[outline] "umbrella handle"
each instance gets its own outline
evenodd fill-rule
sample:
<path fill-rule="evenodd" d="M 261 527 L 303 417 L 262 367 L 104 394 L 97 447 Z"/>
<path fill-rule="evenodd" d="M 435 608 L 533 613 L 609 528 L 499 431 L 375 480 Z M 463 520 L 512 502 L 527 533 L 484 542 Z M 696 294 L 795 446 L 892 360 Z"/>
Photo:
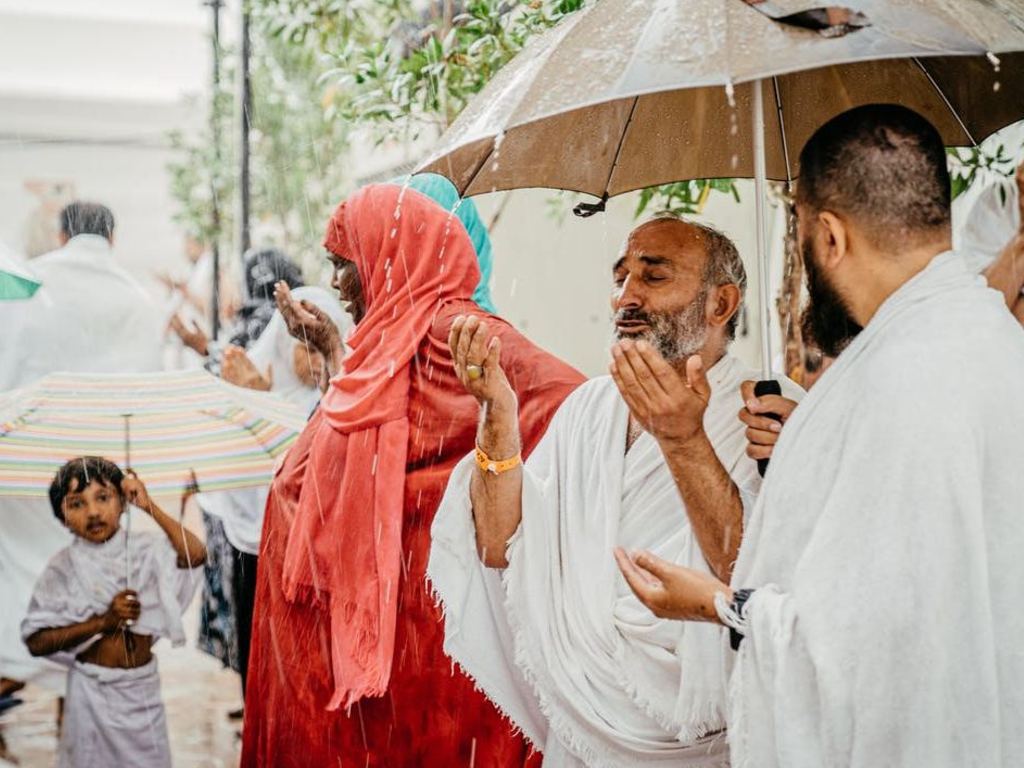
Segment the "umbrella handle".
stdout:
<path fill-rule="evenodd" d="M 781 395 L 782 393 L 780 382 L 776 380 L 770 379 L 756 382 L 754 389 L 755 398 L 767 395 Z M 767 470 L 769 463 L 769 458 L 757 459 L 757 465 L 759 474 L 763 477 Z M 765 417 L 781 422 L 782 420 L 779 415 L 766 412 Z"/>

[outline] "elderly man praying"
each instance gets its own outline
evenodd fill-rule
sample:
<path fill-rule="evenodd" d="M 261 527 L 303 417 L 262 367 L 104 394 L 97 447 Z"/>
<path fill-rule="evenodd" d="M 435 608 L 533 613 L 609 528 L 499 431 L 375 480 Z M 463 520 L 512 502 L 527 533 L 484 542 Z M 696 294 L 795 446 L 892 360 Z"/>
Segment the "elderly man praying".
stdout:
<path fill-rule="evenodd" d="M 727 623 L 739 650 L 731 680 L 729 724 L 733 757 L 738 765 L 765 768 L 796 766 L 987 768 L 1019 767 L 1024 749 L 1024 613 L 1019 594 L 1024 579 L 1023 444 L 1024 333 L 1007 310 L 1002 294 L 988 288 L 950 244 L 950 182 L 941 135 L 923 117 L 899 105 L 867 105 L 835 117 L 815 133 L 802 151 L 797 199 L 798 232 L 808 276 L 810 329 L 823 350 L 839 357 L 787 421 L 743 543 L 730 588 L 702 572 L 670 565 L 651 553 L 617 554 L 636 593 L 661 616 Z"/>
<path fill-rule="evenodd" d="M 734 243 L 712 228 L 666 216 L 636 227 L 614 269 L 612 299 L 617 335 L 610 375 L 587 382 L 563 402 L 534 453 L 522 464 L 517 413 L 532 404 L 517 401 L 502 371 L 501 345 L 484 322 L 471 317 L 454 323 L 449 341 L 458 375 L 482 408 L 476 452 L 456 468 L 435 521 L 429 575 L 446 611 L 446 650 L 543 752 L 547 766 L 725 765 L 723 645 L 718 627 L 675 624 L 652 617 L 630 592 L 611 558 L 612 547 L 651 548 L 667 559 L 727 580 L 738 550 L 745 514 L 760 486 L 755 464 L 745 453 L 739 386 L 751 373 L 728 353 L 747 279 Z"/>

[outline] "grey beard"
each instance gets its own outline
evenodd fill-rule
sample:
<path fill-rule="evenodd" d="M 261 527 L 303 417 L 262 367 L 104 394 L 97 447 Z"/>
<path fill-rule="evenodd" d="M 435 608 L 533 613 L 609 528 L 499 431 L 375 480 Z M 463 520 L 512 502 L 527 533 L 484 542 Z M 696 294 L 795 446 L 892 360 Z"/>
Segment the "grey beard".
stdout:
<path fill-rule="evenodd" d="M 677 313 L 642 313 L 645 320 L 651 328 L 641 334 L 624 336 L 617 331 L 616 335 L 619 340 L 626 338 L 636 341 L 645 340 L 657 349 L 661 356 L 671 363 L 680 362 L 701 350 L 706 342 L 709 333 L 705 317 L 705 308 L 708 290 L 703 290 L 694 300 Z M 619 316 L 627 313 L 620 311 Z"/>

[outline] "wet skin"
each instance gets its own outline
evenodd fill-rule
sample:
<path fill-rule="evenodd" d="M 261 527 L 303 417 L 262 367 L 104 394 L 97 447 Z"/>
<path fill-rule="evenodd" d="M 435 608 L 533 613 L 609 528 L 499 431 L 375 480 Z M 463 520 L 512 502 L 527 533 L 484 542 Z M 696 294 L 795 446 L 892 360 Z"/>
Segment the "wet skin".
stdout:
<path fill-rule="evenodd" d="M 328 258 L 332 266 L 332 272 L 331 287 L 337 291 L 340 299 L 356 325 L 362 321 L 366 311 L 365 300 L 357 267 L 354 262 L 331 253 Z"/>

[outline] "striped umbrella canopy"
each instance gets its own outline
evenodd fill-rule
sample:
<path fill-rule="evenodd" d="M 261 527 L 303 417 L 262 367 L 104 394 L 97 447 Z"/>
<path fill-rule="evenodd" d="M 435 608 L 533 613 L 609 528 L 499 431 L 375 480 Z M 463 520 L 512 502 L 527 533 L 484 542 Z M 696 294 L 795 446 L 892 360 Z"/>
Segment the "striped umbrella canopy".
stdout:
<path fill-rule="evenodd" d="M 190 490 L 215 491 L 257 486 L 269 483 L 276 458 L 286 451 L 306 422 L 306 414 L 274 395 L 236 387 L 201 370 L 144 374 L 51 374 L 31 386 L 0 395 L 0 495 L 44 496 L 57 468 L 68 460 L 85 455 L 102 456 L 137 472 L 152 495 L 180 494 Z"/>

